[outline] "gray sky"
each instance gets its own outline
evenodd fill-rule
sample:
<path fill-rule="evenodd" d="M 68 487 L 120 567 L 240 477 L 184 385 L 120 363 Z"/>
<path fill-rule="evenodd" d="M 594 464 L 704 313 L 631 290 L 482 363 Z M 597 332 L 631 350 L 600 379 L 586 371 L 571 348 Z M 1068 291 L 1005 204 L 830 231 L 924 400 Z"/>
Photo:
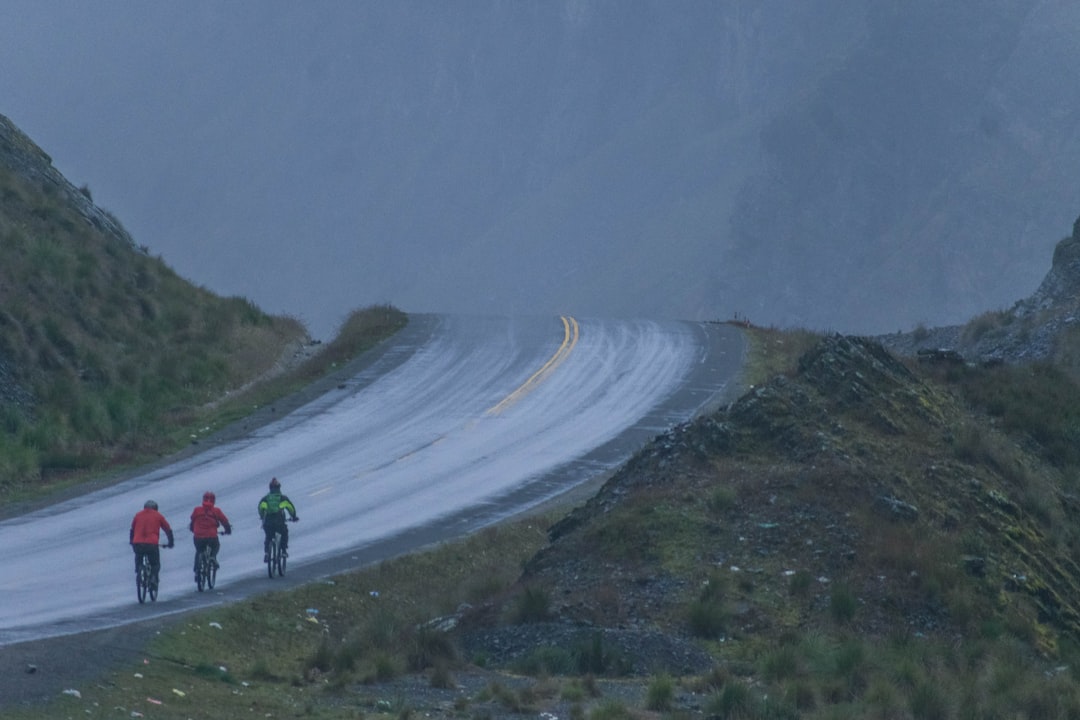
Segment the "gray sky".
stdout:
<path fill-rule="evenodd" d="M 882 4 L 867 0 L 645 0 L 326 2 L 187 2 L 6 0 L 0 31 L 0 110 L 52 156 L 57 168 L 120 219 L 137 241 L 188 279 L 223 295 L 243 295 L 270 312 L 295 315 L 325 339 L 351 308 L 388 301 L 407 311 L 492 312 L 727 319 L 736 312 L 762 323 L 865 332 L 961 321 L 1030 294 L 1048 268 L 1053 244 L 1071 228 L 1080 191 L 1080 131 L 1075 124 L 1080 6 L 1054 0 L 1017 0 L 987 9 L 979 2 Z"/>

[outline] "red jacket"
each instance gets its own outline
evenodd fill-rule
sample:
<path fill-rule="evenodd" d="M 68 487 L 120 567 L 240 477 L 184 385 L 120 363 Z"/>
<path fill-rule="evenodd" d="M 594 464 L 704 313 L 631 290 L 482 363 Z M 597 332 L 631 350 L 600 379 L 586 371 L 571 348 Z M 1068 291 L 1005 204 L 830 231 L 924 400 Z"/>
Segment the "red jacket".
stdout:
<path fill-rule="evenodd" d="M 224 527 L 226 532 L 231 532 L 230 523 L 225 514 L 210 501 L 204 501 L 201 505 L 196 507 L 192 513 L 189 528 L 197 539 L 217 537 L 219 524 Z"/>
<path fill-rule="evenodd" d="M 171 527 L 165 518 L 159 511 L 149 508 L 145 508 L 134 515 L 129 535 L 130 542 L 134 544 L 158 544 L 160 540 L 160 531 L 164 529 L 170 543 L 174 541 Z"/>

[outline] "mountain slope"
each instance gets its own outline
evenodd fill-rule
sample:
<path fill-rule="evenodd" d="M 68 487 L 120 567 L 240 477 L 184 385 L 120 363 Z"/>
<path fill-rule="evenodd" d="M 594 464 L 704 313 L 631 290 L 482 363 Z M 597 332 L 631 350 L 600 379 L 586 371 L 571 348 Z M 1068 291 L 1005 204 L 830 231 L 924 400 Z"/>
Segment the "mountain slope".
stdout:
<path fill-rule="evenodd" d="M 48 131 L 56 155 L 95 183 L 141 240 L 189 278 L 328 325 L 348 304 L 389 300 L 413 312 L 484 312 L 492 306 L 511 313 L 727 319 L 737 313 L 760 324 L 869 334 L 956 323 L 1032 292 L 1045 272 L 1052 242 L 1072 221 L 1080 188 L 1080 128 L 1075 119 L 1080 53 L 1070 30 L 1080 25 L 1078 6 L 1058 0 L 994 0 L 982 3 L 878 0 L 773 0 L 515 3 L 478 0 L 455 7 L 418 3 L 348 3 L 320 9 L 282 5 L 256 15 L 237 5 L 149 9 L 136 19 L 122 8 L 70 8 L 58 14 L 24 4 L 52 37 L 56 27 L 72 28 L 57 45 L 0 45 L 53 75 L 5 73 L 0 91 L 12 80 L 10 113 Z M 68 69 L 103 51 L 112 62 L 99 83 Z M 311 251 L 284 265 L 269 248 L 294 248 L 299 237 Z M 81 112 L 56 114 L 43 84 Z"/>
<path fill-rule="evenodd" d="M 967 363 L 950 352 L 903 358 L 871 339 L 833 334 L 810 345 L 792 368 L 755 387 L 727 408 L 660 436 L 610 479 L 595 497 L 550 527 L 550 543 L 531 559 L 513 590 L 461 614 L 460 640 L 468 655 L 514 671 L 561 672 L 593 662 L 600 675 L 684 676 L 680 708 L 695 712 L 694 691 L 709 696 L 704 714 L 740 717 L 860 717 L 1073 716 L 1080 711 L 1080 692 L 1072 670 L 1080 654 L 1080 493 L 1076 427 L 1080 427 L 1080 385 L 1050 352 L 1008 353 L 1007 362 Z M 1041 291 L 1016 306 L 1033 315 L 1025 332 L 983 336 L 984 351 L 995 337 L 1014 350 L 1023 340 L 1068 342 L 1076 296 L 1076 239 L 1062 240 Z M 791 334 L 750 328 L 759 351 L 794 353 L 802 341 Z M 986 682 L 1001 673 L 1012 676 L 1008 686 Z M 740 698 L 738 707 L 723 706 L 730 692 Z"/>
<path fill-rule="evenodd" d="M 99 471 L 173 449 L 198 418 L 199 408 L 272 369 L 284 353 L 294 352 L 308 338 L 304 327 L 294 319 L 268 316 L 244 298 L 222 298 L 181 278 L 162 262 L 141 251 L 114 217 L 93 204 L 88 189 L 77 190 L 52 167 L 49 157 L 4 117 L 0 116 L 0 449 L 0 491 L 6 496 L 90 471 Z"/>

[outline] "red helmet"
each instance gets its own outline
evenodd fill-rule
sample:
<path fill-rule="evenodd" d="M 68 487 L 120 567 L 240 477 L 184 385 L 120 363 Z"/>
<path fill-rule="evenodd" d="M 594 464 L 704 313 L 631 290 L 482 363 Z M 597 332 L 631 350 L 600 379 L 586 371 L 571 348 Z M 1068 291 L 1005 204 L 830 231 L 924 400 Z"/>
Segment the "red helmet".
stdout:
<path fill-rule="evenodd" d="M 206 491 L 203 496 L 203 502 L 209 501 L 212 505 L 216 501 L 216 497 L 214 493 L 210 491 Z"/>
<path fill-rule="evenodd" d="M 269 486 L 270 490 L 276 490 L 281 488 L 281 484 L 276 477 L 270 481 Z"/>

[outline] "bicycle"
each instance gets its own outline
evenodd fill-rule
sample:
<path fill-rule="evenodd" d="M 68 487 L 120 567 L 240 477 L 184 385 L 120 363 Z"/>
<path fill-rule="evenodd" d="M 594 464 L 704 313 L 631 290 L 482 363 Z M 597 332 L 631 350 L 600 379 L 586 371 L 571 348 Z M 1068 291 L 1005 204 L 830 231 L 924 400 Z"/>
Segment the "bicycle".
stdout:
<path fill-rule="evenodd" d="M 269 579 L 273 579 L 276 573 L 279 577 L 284 575 L 287 562 L 287 552 L 281 548 L 281 543 L 283 538 L 280 531 L 275 531 L 270 544 L 266 562 Z M 288 522 L 295 522 L 298 520 L 290 517 Z"/>
<path fill-rule="evenodd" d="M 213 589 L 216 581 L 216 574 L 218 566 L 214 559 L 212 547 L 208 543 L 199 551 L 197 559 L 197 566 L 195 574 L 195 580 L 198 592 L 202 592 L 204 588 L 209 589 Z"/>
<path fill-rule="evenodd" d="M 136 583 L 137 597 L 140 604 L 144 604 L 148 596 L 152 602 L 156 602 L 158 594 L 158 584 L 159 578 L 154 576 L 149 555 L 143 554 L 141 557 L 139 566 L 136 576 Z M 161 548 L 167 548 L 170 546 L 162 544 Z"/>

